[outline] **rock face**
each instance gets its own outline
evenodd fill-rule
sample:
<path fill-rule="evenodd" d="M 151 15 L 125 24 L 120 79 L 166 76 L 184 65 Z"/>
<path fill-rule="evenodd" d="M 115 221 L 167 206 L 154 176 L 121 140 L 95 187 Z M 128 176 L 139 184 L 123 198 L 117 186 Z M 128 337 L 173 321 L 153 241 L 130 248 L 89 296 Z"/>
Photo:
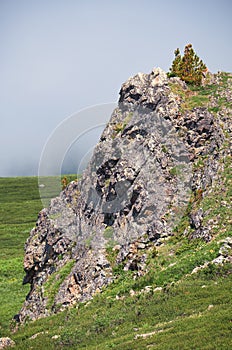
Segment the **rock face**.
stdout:
<path fill-rule="evenodd" d="M 0 338 L 0 349 L 4 349 L 15 346 L 15 342 L 11 339 L 7 337 L 3 337 L 5 338 Z"/>
<path fill-rule="evenodd" d="M 176 78 L 167 79 L 166 73 L 157 67 L 149 74 L 139 73 L 122 85 L 118 107 L 113 113 L 95 149 L 91 160 L 80 181 L 70 183 L 60 195 L 52 200 L 50 206 L 39 213 L 36 227 L 32 230 L 25 246 L 24 268 L 26 273 L 23 283 L 31 283 L 31 289 L 19 314 L 16 318 L 21 321 L 42 317 L 79 302 L 88 300 L 113 280 L 112 269 L 109 256 L 114 251 L 116 263 L 124 262 L 125 269 L 137 271 L 138 275 L 145 273 L 146 247 L 161 244 L 164 239 L 172 234 L 172 230 L 181 216 L 190 196 L 190 191 L 205 191 L 212 182 L 218 168 L 218 149 L 225 138 L 217 120 L 204 108 L 196 108 L 187 112 L 180 112 L 180 98 L 171 91 L 169 84 L 173 82 L 180 85 L 182 89 L 186 89 L 186 84 Z M 197 235 L 209 240 L 211 236 L 202 229 L 203 212 L 199 211 L 191 216 L 191 224 Z M 194 170 L 193 165 L 198 157 L 211 154 L 203 170 Z M 144 254 L 137 253 L 144 250 Z"/>

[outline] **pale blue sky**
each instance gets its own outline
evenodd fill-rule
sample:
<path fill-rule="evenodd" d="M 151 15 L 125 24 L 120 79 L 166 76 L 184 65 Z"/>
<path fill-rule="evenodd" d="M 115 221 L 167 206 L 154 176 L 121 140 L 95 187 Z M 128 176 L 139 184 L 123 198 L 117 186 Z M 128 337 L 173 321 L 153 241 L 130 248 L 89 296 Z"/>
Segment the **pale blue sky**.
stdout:
<path fill-rule="evenodd" d="M 0 176 L 37 174 L 38 162 L 43 147 L 47 139 L 59 123 L 70 115 L 81 109 L 97 104 L 117 101 L 121 84 L 131 76 L 140 71 L 148 73 L 157 65 L 167 71 L 173 59 L 173 52 L 178 46 L 182 51 L 186 43 L 192 43 L 195 50 L 213 72 L 220 70 L 232 72 L 231 22 L 232 14 L 232 2 L 228 0 L 197 0 L 193 1 L 181 0 L 145 0 L 141 1 L 131 0 L 81 0 L 0 0 L 0 116 L 1 120 L 0 137 Z"/>

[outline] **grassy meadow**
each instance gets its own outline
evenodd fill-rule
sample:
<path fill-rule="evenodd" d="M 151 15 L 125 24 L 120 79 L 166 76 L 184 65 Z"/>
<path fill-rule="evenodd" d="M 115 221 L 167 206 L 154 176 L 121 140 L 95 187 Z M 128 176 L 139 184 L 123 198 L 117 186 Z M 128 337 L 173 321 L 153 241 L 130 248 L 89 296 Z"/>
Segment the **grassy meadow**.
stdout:
<path fill-rule="evenodd" d="M 18 177 L 14 178 L 0 178 L 0 301 L 0 337 L 5 335 L 13 317 L 20 309 L 27 293 L 30 285 L 22 286 L 22 282 L 24 274 L 23 267 L 24 249 L 24 245 L 29 235 L 30 231 L 34 226 L 36 222 L 38 213 L 43 207 L 40 196 L 37 177 Z M 48 177 L 45 179 L 47 184 L 51 183 L 50 190 L 46 192 L 46 201 L 58 194 L 52 183 L 57 182 L 57 177 Z M 69 182 L 75 176 L 68 176 Z"/>
<path fill-rule="evenodd" d="M 12 316 L 17 313 L 20 308 L 25 297 L 29 290 L 29 286 L 22 286 L 22 280 L 24 275 L 23 266 L 24 244 L 30 232 L 36 221 L 37 215 L 41 207 L 41 201 L 39 195 L 37 177 L 23 177 L 21 178 L 0 178 L 0 293 L 1 297 L 0 310 L 0 332 L 1 336 L 6 335 Z"/>

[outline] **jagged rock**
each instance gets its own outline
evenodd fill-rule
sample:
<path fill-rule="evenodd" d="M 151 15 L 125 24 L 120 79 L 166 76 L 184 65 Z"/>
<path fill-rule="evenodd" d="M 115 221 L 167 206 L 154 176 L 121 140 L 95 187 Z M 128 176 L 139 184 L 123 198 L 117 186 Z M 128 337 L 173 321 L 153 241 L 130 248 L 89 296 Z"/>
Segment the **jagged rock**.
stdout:
<path fill-rule="evenodd" d="M 230 257 L 228 256 L 232 256 L 232 238 L 230 237 L 226 237 L 228 238 L 222 239 L 224 240 L 217 242 L 222 245 L 221 246 L 219 250 L 219 254 L 225 258 Z"/>
<path fill-rule="evenodd" d="M 191 190 L 204 192 L 213 183 L 218 169 L 218 149 L 224 139 L 218 120 L 213 117 L 206 108 L 197 108 L 185 113 L 180 113 L 180 99 L 172 93 L 166 73 L 159 68 L 154 68 L 150 74 L 139 73 L 122 85 L 118 106 L 114 111 L 95 149 L 91 160 L 80 181 L 69 184 L 60 195 L 52 200 L 50 206 L 40 212 L 36 226 L 31 232 L 25 246 L 24 268 L 26 273 L 23 283 L 31 283 L 31 289 L 17 319 L 23 321 L 27 318 L 34 319 L 51 314 L 75 303 L 88 300 L 113 280 L 109 255 L 111 250 L 116 256 L 116 263 L 124 262 L 124 268 L 133 270 L 136 276 L 146 273 L 146 255 L 143 250 L 152 245 L 159 245 L 172 234 L 172 230 L 183 213 L 183 209 L 188 202 Z M 195 236 L 199 235 L 205 239 L 210 239 L 210 229 L 202 226 L 203 212 L 199 211 L 191 216 L 191 224 L 195 231 Z M 192 164 L 200 155 L 211 154 L 203 168 L 193 171 Z M 51 300 L 49 288 L 53 281 L 60 281 L 55 297 Z M 171 79 L 186 89 L 186 85 L 177 78 Z"/>
<path fill-rule="evenodd" d="M 196 238 L 201 238 L 208 242 L 211 240 L 212 236 L 210 233 L 210 227 L 204 227 L 202 224 L 204 216 L 204 213 L 202 208 L 201 208 L 195 212 L 190 213 L 190 226 L 195 230 L 191 233 L 190 237 L 191 239 Z"/>
<path fill-rule="evenodd" d="M 0 338 L 0 349 L 6 349 L 6 348 L 15 346 L 15 342 L 11 339 L 8 337 L 2 337 L 4 338 Z"/>
<path fill-rule="evenodd" d="M 203 217 L 203 211 L 201 207 L 196 213 L 194 213 L 190 214 L 190 223 L 193 228 L 198 229 L 199 229 L 202 224 L 203 219 L 204 215 Z"/>

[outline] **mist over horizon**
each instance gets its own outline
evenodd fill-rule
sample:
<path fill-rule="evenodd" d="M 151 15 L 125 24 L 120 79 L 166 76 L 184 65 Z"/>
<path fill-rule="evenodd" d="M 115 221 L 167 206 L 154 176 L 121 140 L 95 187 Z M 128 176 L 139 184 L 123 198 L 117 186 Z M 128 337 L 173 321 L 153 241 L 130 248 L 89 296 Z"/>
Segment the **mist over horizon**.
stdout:
<path fill-rule="evenodd" d="M 231 62 L 232 50 L 230 43 L 232 3 L 228 0 L 214 1 L 207 0 L 203 1 L 197 0 L 193 3 L 182 0 L 175 2 L 168 0 L 146 0 L 142 2 L 137 0 L 114 1 L 99 0 L 95 2 L 71 0 L 67 2 L 59 1 L 0 0 L 0 41 L 1 45 L 0 68 L 1 79 L 0 84 L 0 116 L 1 120 L 0 137 L 0 177 L 37 175 L 41 156 L 47 141 L 59 125 L 68 117 L 85 108 L 118 100 L 121 85 L 130 77 L 140 72 L 149 73 L 156 66 L 168 72 L 174 57 L 174 51 L 178 46 L 182 53 L 186 44 L 192 43 L 194 50 L 212 72 L 223 71 L 232 72 Z M 82 143 L 67 154 L 61 171 L 72 173 L 84 156 L 99 140 L 99 132 L 83 139 Z M 98 114 L 92 122 L 93 127 L 98 123 Z M 81 119 L 78 123 L 82 129 L 86 121 Z M 106 123 L 110 118 L 110 112 L 106 118 Z M 48 163 L 48 169 L 52 168 Z"/>
<path fill-rule="evenodd" d="M 68 174 L 81 174 L 88 164 L 91 158 L 94 148 L 99 140 L 102 132 L 104 128 L 100 127 L 88 132 L 70 146 L 66 153 L 62 163 L 60 171 L 57 171 L 56 167 L 54 166 L 54 171 L 50 172 L 47 176 L 53 175 Z M 1 173 L 0 176 L 1 177 L 39 176 L 39 164 L 41 156 L 40 154 L 37 159 L 35 155 L 33 159 L 29 155 L 28 159 L 23 159 L 23 160 L 12 158 L 12 160 L 7 160 L 8 167 L 5 168 L 5 172 Z M 51 160 L 50 169 L 53 169 L 52 160 Z"/>

